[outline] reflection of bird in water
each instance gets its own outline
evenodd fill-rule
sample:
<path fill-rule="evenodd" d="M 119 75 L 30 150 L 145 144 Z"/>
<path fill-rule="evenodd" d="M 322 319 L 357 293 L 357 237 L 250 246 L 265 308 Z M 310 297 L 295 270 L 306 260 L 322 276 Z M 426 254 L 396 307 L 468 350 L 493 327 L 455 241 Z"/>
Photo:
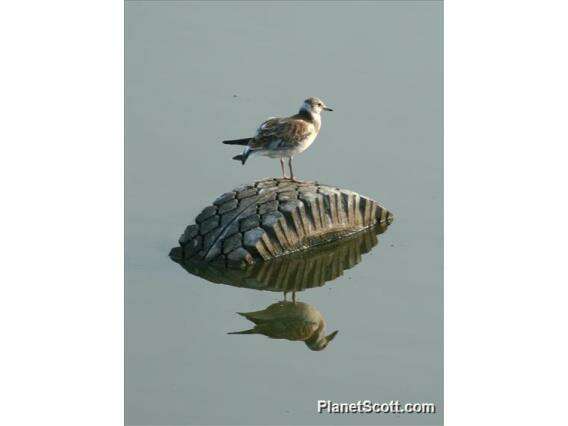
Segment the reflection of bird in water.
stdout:
<path fill-rule="evenodd" d="M 293 341 L 304 341 L 308 348 L 315 351 L 319 351 L 326 348 L 330 341 L 338 334 L 337 330 L 326 336 L 325 331 L 326 323 L 321 313 L 314 307 L 306 303 L 282 301 L 271 305 L 263 310 L 240 314 L 255 324 L 254 328 L 247 330 L 236 332 L 232 332 L 227 334 L 261 334 L 274 339 L 285 339 Z"/>

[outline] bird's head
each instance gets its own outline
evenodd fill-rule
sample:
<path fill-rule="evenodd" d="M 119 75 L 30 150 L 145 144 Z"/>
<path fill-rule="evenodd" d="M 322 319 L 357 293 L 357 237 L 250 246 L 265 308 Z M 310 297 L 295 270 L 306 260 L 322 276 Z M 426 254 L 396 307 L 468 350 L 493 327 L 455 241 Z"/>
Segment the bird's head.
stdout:
<path fill-rule="evenodd" d="M 326 348 L 330 342 L 334 339 L 338 332 L 338 329 L 327 336 L 322 336 L 320 337 L 316 340 L 308 340 L 305 342 L 309 349 L 313 350 L 314 351 L 320 351 Z"/>
<path fill-rule="evenodd" d="M 319 114 L 323 111 L 334 111 L 326 105 L 321 99 L 313 97 L 309 97 L 311 98 L 306 99 L 302 105 L 301 110 L 304 110 L 314 114 Z"/>

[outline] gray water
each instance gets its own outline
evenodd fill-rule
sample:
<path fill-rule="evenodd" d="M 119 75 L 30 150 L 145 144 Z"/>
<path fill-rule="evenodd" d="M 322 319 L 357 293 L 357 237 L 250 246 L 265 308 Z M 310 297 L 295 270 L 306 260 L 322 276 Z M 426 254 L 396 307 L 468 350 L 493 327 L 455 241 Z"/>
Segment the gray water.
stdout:
<path fill-rule="evenodd" d="M 126 415 L 128 425 L 204 424 L 211 425 L 335 424 L 428 425 L 442 423 L 443 346 L 442 223 L 442 3 L 429 1 L 300 3 L 127 1 L 126 8 Z M 307 96 L 320 96 L 335 112 L 326 113 L 318 140 L 294 162 L 297 177 L 347 188 L 372 197 L 394 213 L 395 220 L 371 252 L 362 256 L 362 262 L 325 286 L 298 293 L 298 299 L 319 309 L 331 330 L 340 332 L 325 350 L 313 353 L 301 342 L 270 339 L 261 335 L 233 336 L 226 332 L 246 329 L 250 323 L 235 313 L 259 310 L 283 298 L 279 293 L 214 284 L 190 274 L 167 257 L 186 225 L 218 195 L 242 183 L 280 174 L 278 161 L 253 157 L 244 167 L 230 159 L 239 149 L 220 144 L 221 140 L 251 136 L 260 122 L 268 117 L 294 114 Z M 363 401 L 435 402 L 438 414 L 316 414 L 318 399 L 346 402 Z"/>

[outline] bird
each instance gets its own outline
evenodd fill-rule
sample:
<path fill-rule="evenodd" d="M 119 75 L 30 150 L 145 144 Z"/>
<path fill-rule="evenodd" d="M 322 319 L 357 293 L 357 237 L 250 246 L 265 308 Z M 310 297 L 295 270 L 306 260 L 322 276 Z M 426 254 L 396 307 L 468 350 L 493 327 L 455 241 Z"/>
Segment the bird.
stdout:
<path fill-rule="evenodd" d="M 251 155 L 260 155 L 272 158 L 279 158 L 283 177 L 287 179 L 284 162 L 287 157 L 290 173 L 289 180 L 298 181 L 294 176 L 292 165 L 293 157 L 305 151 L 314 141 L 318 135 L 321 128 L 321 112 L 326 111 L 333 111 L 321 99 L 314 97 L 309 97 L 303 103 L 298 113 L 289 117 L 272 117 L 262 123 L 257 130 L 254 137 L 222 141 L 223 144 L 244 146 L 243 153 L 232 158 L 242 162 L 243 166 Z"/>
<path fill-rule="evenodd" d="M 326 336 L 325 331 L 326 323 L 321 313 L 313 306 L 309 304 L 301 302 L 280 301 L 269 306 L 263 310 L 239 314 L 255 324 L 252 329 L 227 333 L 230 334 L 261 334 L 274 339 L 284 339 L 294 341 L 303 341 L 310 350 L 316 351 L 320 351 L 326 348 L 330 342 L 334 339 L 338 332 L 337 330 Z"/>

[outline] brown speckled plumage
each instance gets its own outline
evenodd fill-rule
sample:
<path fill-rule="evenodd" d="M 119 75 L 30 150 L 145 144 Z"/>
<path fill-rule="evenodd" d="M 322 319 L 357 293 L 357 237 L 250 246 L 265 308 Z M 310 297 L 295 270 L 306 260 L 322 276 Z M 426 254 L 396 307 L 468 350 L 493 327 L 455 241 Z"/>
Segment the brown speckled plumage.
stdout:
<path fill-rule="evenodd" d="M 290 170 L 290 178 L 294 179 L 292 167 L 292 158 L 296 155 L 301 153 L 311 145 L 317 136 L 321 128 L 321 111 L 333 111 L 317 98 L 308 98 L 303 103 L 299 113 L 289 117 L 270 118 L 260 125 L 254 137 L 235 140 L 227 140 L 222 143 L 234 145 L 245 145 L 243 153 L 233 158 L 239 160 L 244 165 L 249 157 L 253 154 L 280 159 L 283 176 L 285 178 L 284 159 L 288 158 Z"/>

